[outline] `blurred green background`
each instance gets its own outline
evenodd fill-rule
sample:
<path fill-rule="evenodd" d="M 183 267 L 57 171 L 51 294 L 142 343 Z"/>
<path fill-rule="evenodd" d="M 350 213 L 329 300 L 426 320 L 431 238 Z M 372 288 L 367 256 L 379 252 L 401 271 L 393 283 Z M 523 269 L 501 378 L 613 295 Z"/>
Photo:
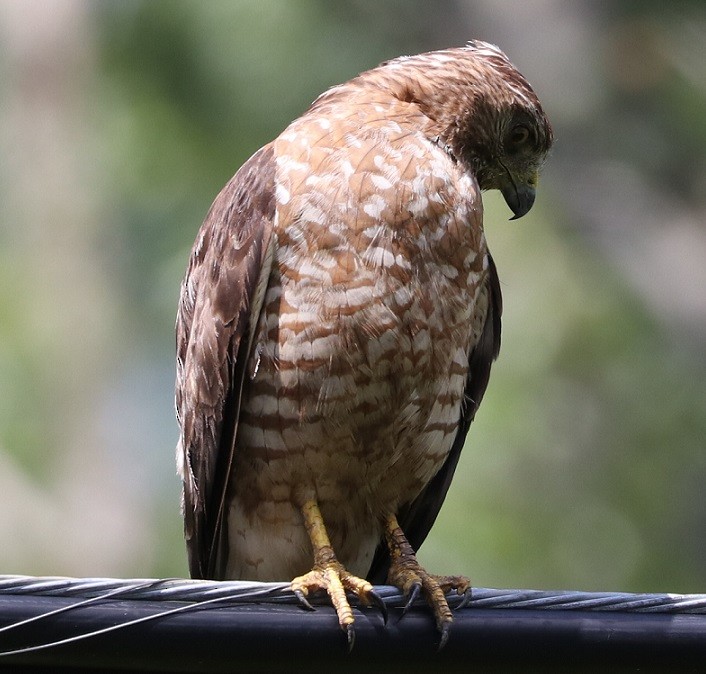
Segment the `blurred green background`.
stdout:
<path fill-rule="evenodd" d="M 190 247 L 213 197 L 244 160 L 304 110 L 320 92 L 388 58 L 482 39 L 499 44 L 534 85 L 555 128 L 557 140 L 532 214 L 515 223 L 499 195 L 486 194 L 486 230 L 502 281 L 505 304 L 503 349 L 446 503 L 420 557 L 436 572 L 466 573 L 480 586 L 692 592 L 706 589 L 706 11 L 702 2 L 447 0 L 244 0 L 239 2 L 0 0 L 0 573 L 94 576 L 178 576 L 187 574 L 174 463 L 173 366 L 175 306 Z"/>

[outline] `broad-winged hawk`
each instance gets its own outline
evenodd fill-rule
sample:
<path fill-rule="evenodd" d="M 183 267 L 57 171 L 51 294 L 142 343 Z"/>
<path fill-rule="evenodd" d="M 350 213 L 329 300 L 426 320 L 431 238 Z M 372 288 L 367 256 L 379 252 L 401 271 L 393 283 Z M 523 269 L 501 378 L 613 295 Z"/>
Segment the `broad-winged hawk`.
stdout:
<path fill-rule="evenodd" d="M 500 343 L 501 296 L 496 271 L 484 238 L 481 190 L 499 189 L 517 218 L 533 205 L 538 170 L 552 143 L 552 131 L 532 88 L 496 46 L 474 41 L 467 46 L 392 60 L 320 95 L 309 109 L 242 166 L 215 200 L 198 235 L 182 287 L 177 320 L 177 413 L 181 428 L 177 457 L 183 482 L 185 530 L 191 575 L 198 578 L 288 580 L 301 599 L 316 588 L 328 590 L 342 627 L 353 639 L 353 616 L 344 591 L 355 592 L 366 602 L 378 600 L 370 582 L 391 581 L 410 595 L 425 593 L 445 642 L 452 618 L 444 591 L 467 592 L 467 578 L 430 576 L 417 562 L 414 554 L 429 532 L 449 487 L 469 426 L 482 399 Z"/>

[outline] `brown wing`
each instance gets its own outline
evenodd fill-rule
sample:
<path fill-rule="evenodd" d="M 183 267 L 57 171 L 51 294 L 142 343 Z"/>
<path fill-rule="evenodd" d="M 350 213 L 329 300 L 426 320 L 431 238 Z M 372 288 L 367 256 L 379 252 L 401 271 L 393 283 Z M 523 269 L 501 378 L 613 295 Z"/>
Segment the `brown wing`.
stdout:
<path fill-rule="evenodd" d="M 182 286 L 176 325 L 177 345 L 176 409 L 181 429 L 177 458 L 183 481 L 183 505 L 190 572 L 193 578 L 221 578 L 224 572 L 227 546 L 224 516 L 225 494 L 231 473 L 243 383 L 254 329 L 261 307 L 273 256 L 274 181 L 275 165 L 272 146 L 268 144 L 246 162 L 216 198 L 199 232 Z"/>
<path fill-rule="evenodd" d="M 469 368 L 465 391 L 465 403 L 462 407 L 458 430 L 448 457 L 443 466 L 415 500 L 398 513 L 398 522 L 415 551 L 419 549 L 434 523 L 448 491 L 469 429 L 487 387 L 492 363 L 497 357 L 500 349 L 502 298 L 495 264 L 489 254 L 489 267 L 487 280 L 488 310 L 481 336 L 469 357 Z M 369 581 L 378 584 L 386 582 L 389 565 L 389 556 L 383 540 L 378 546 L 368 576 Z"/>

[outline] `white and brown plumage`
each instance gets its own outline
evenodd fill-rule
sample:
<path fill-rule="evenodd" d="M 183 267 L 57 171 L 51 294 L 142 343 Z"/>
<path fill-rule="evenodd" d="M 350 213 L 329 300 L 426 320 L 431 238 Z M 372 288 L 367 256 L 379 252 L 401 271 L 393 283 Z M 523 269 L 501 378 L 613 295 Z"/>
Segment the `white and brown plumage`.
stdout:
<path fill-rule="evenodd" d="M 218 195 L 198 235 L 182 288 L 177 321 L 177 414 L 182 428 L 177 457 L 184 486 L 185 529 L 191 575 L 198 578 L 290 580 L 300 597 L 317 588 L 327 590 L 351 639 L 353 618 L 343 590 L 354 590 L 365 600 L 375 599 L 370 583 L 390 580 L 411 594 L 421 590 L 428 596 L 444 640 L 452 618 L 442 591 L 467 589 L 466 579 L 432 577 L 417 564 L 413 553 L 425 539 L 444 500 L 471 422 L 480 403 L 500 341 L 501 290 L 483 233 L 481 190 L 500 188 L 517 218 L 532 207 L 537 172 L 551 144 L 552 133 L 535 93 L 497 47 L 475 41 L 464 47 L 393 60 L 323 94 L 275 140 L 255 153 Z"/>

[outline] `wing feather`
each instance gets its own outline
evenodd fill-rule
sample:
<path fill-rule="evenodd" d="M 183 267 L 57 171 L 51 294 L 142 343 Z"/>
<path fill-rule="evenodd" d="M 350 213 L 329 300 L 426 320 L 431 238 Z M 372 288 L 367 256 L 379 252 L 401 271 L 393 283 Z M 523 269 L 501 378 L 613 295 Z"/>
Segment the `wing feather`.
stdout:
<path fill-rule="evenodd" d="M 193 578 L 219 578 L 223 576 L 227 546 L 224 518 L 226 490 L 230 480 L 237 431 L 241 394 L 254 332 L 269 276 L 273 256 L 274 184 L 275 166 L 273 148 L 268 144 L 246 162 L 216 198 L 199 232 L 182 286 L 177 317 L 177 354 L 176 409 L 181 431 L 177 452 L 177 461 L 183 481 L 183 505 L 190 572 Z"/>
<path fill-rule="evenodd" d="M 443 466 L 415 500 L 398 512 L 398 522 L 416 552 L 427 536 L 437 517 L 450 486 L 468 431 L 483 397 L 488 384 L 492 362 L 497 358 L 500 347 L 502 302 L 500 286 L 495 264 L 489 254 L 489 266 L 487 279 L 488 307 L 485 323 L 478 342 L 469 355 L 469 367 L 464 395 L 465 402 L 462 406 L 458 429 L 450 452 Z M 368 576 L 369 581 L 377 584 L 386 582 L 390 562 L 386 544 L 382 540 L 376 551 Z"/>

